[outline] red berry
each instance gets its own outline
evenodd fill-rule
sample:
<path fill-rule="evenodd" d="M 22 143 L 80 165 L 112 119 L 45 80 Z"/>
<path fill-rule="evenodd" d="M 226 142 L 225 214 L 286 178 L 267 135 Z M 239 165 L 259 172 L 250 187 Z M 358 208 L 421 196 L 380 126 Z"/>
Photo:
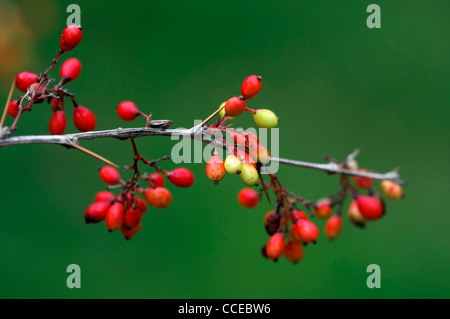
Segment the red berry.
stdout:
<path fill-rule="evenodd" d="M 244 188 L 239 192 L 238 196 L 238 200 L 241 205 L 247 208 L 253 208 L 257 206 L 259 202 L 259 197 L 258 193 L 254 190 L 249 188 Z"/>
<path fill-rule="evenodd" d="M 116 199 L 115 195 L 113 193 L 106 191 L 99 191 L 95 196 L 95 202 L 110 202 Z"/>
<path fill-rule="evenodd" d="M 149 175 L 149 179 L 153 186 L 157 187 L 163 187 L 165 183 L 165 179 L 164 178 L 161 174 L 157 173 L 152 173 Z M 152 186 L 150 183 L 149 182 L 149 186 Z"/>
<path fill-rule="evenodd" d="M 133 228 L 139 224 L 141 220 L 142 214 L 138 208 L 136 207 L 137 208 L 130 207 L 126 212 L 123 219 L 125 227 L 129 228 L 129 229 Z"/>
<path fill-rule="evenodd" d="M 94 114 L 87 108 L 80 105 L 78 105 L 78 106 L 74 108 L 74 115 L 73 119 L 74 123 L 78 130 L 82 131 L 80 132 L 85 132 L 94 130 L 96 125 L 96 119 Z"/>
<path fill-rule="evenodd" d="M 146 212 L 148 209 L 148 207 L 145 201 L 141 199 L 136 196 L 137 204 L 137 208 L 141 213 L 142 214 L 146 213 Z"/>
<path fill-rule="evenodd" d="M 46 88 L 42 85 L 39 85 L 39 83 L 32 83 L 29 87 L 29 89 L 35 92 L 36 96 L 42 95 L 46 92 Z"/>
<path fill-rule="evenodd" d="M 50 104 L 53 111 L 54 112 L 55 112 L 60 109 L 62 110 L 63 109 L 62 107 L 61 100 L 57 98 L 53 98 L 51 101 L 51 104 Z"/>
<path fill-rule="evenodd" d="M 287 260 L 295 264 L 302 260 L 304 253 L 302 246 L 299 243 L 295 242 L 289 242 L 285 245 L 284 250 L 284 255 Z"/>
<path fill-rule="evenodd" d="M 79 75 L 81 71 L 81 65 L 80 61 L 76 58 L 70 58 L 63 63 L 60 69 L 60 77 L 63 78 L 69 78 L 71 79 L 67 81 L 70 82 L 76 79 Z"/>
<path fill-rule="evenodd" d="M 170 191 L 163 187 L 158 187 L 154 189 L 153 188 L 149 188 L 145 189 L 144 194 L 143 194 L 146 201 L 152 206 L 158 208 L 165 208 L 169 206 L 171 204 L 172 198 Z"/>
<path fill-rule="evenodd" d="M 331 206 L 326 202 L 320 202 L 318 203 L 317 203 L 316 207 L 314 210 L 317 217 L 324 219 L 328 218 L 331 215 L 332 211 Z"/>
<path fill-rule="evenodd" d="M 99 171 L 99 175 L 103 182 L 107 184 L 108 185 L 114 185 L 118 183 L 120 179 L 120 175 L 118 171 L 114 168 L 110 166 L 102 166 Z"/>
<path fill-rule="evenodd" d="M 131 121 L 135 119 L 138 115 L 139 111 L 137 107 L 133 102 L 129 101 L 123 101 L 118 105 L 117 110 L 118 116 L 122 119 L 126 121 Z"/>
<path fill-rule="evenodd" d="M 16 86 L 20 91 L 25 92 L 27 91 L 27 88 L 31 86 L 31 84 L 39 82 L 38 81 L 39 76 L 31 72 L 21 72 L 16 75 L 15 82 Z"/>
<path fill-rule="evenodd" d="M 294 223 L 299 219 L 305 220 L 309 220 L 308 216 L 303 211 L 299 210 L 293 210 L 291 214 L 291 219 Z"/>
<path fill-rule="evenodd" d="M 294 237 L 295 237 L 303 242 L 307 243 L 308 242 L 315 242 L 317 239 L 319 235 L 319 230 L 315 224 L 309 221 L 300 219 L 292 226 L 293 228 L 293 233 Z"/>
<path fill-rule="evenodd" d="M 183 188 L 186 188 L 191 186 L 194 182 L 194 176 L 190 170 L 186 168 L 177 168 L 172 171 L 171 171 L 169 176 L 168 177 L 169 181 L 176 186 Z"/>
<path fill-rule="evenodd" d="M 8 109 L 7 111 L 9 116 L 13 117 L 14 118 L 18 115 L 19 111 L 18 102 L 19 102 L 18 100 L 14 100 L 8 105 Z"/>
<path fill-rule="evenodd" d="M 280 214 L 278 214 L 273 210 L 267 213 L 264 218 L 265 229 L 268 234 L 271 235 L 275 234 L 278 230 L 280 225 L 281 218 Z"/>
<path fill-rule="evenodd" d="M 284 243 L 284 238 L 282 233 L 276 232 L 278 233 L 273 234 L 269 240 L 266 246 L 266 251 L 267 257 L 271 259 L 276 260 L 281 257 L 284 251 L 285 244 Z"/>
<path fill-rule="evenodd" d="M 73 49 L 78 45 L 82 38 L 82 28 L 81 26 L 73 25 L 68 25 L 63 31 L 60 40 L 60 48 L 64 51 L 69 51 Z"/>
<path fill-rule="evenodd" d="M 225 168 L 224 163 L 220 157 L 216 155 L 213 155 L 209 160 L 206 165 L 205 171 L 208 178 L 209 179 L 214 182 L 217 182 L 221 180 L 225 177 L 226 172 Z"/>
<path fill-rule="evenodd" d="M 124 211 L 124 207 L 122 203 L 116 202 L 109 208 L 109 209 L 106 215 L 105 220 L 106 225 L 109 231 L 113 231 L 121 229 L 123 224 Z"/>
<path fill-rule="evenodd" d="M 339 235 L 341 231 L 342 227 L 342 219 L 339 215 L 335 215 L 330 218 L 327 221 L 325 225 L 325 233 L 327 237 L 331 240 L 336 239 Z"/>
<path fill-rule="evenodd" d="M 356 202 L 358 206 L 358 208 L 361 214 L 365 219 L 370 220 L 375 220 L 381 217 L 383 213 L 383 209 L 382 205 L 377 199 L 367 196 L 365 196 L 361 195 L 356 198 Z"/>
<path fill-rule="evenodd" d="M 363 189 L 367 189 L 371 187 L 373 183 L 373 179 L 372 178 L 356 176 L 353 176 L 353 179 L 356 185 L 359 187 Z M 364 172 L 368 170 L 365 169 L 359 169 L 360 172 Z"/>
<path fill-rule="evenodd" d="M 84 217 L 85 217 L 85 222 L 88 223 L 97 223 L 103 220 L 105 217 L 111 205 L 109 202 L 97 202 L 92 204 L 86 209 Z"/>
<path fill-rule="evenodd" d="M 226 115 L 234 117 L 236 117 L 242 114 L 245 110 L 246 105 L 244 100 L 240 97 L 232 97 L 226 102 L 225 107 L 225 111 Z"/>
<path fill-rule="evenodd" d="M 261 89 L 261 86 L 262 76 L 250 75 L 244 81 L 241 88 L 241 94 L 244 98 L 245 99 L 250 99 L 254 97 L 259 93 Z"/>
<path fill-rule="evenodd" d="M 141 229 L 142 225 L 140 222 L 138 225 L 131 229 L 127 229 L 126 227 L 122 227 L 121 230 L 122 234 L 126 240 L 128 240 L 134 237 L 136 233 L 138 233 Z"/>
<path fill-rule="evenodd" d="M 66 118 L 65 114 L 63 110 L 56 110 L 58 111 L 54 112 L 52 116 L 49 124 L 49 128 L 50 134 L 55 135 L 60 135 L 64 134 L 65 129 L 66 125 Z"/>

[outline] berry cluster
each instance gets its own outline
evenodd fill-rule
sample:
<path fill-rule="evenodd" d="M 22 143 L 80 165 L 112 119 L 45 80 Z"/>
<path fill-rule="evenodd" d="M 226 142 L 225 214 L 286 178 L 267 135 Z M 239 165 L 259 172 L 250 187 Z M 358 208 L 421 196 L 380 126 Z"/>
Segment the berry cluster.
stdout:
<path fill-rule="evenodd" d="M 75 100 L 75 95 L 64 87 L 64 85 L 77 79 L 81 71 L 81 64 L 79 60 L 75 58 L 68 58 L 62 65 L 60 69 L 60 81 L 51 89 L 50 84 L 56 81 L 48 76 L 48 72 L 54 68 L 62 54 L 75 48 L 80 42 L 82 38 L 82 26 L 70 25 L 64 29 L 60 39 L 60 49 L 51 66 L 41 75 L 26 71 L 18 73 L 15 78 L 15 84 L 17 89 L 25 93 L 25 94 L 12 101 L 8 106 L 8 114 L 15 119 L 10 128 L 12 132 L 16 130 L 17 124 L 24 111 L 31 111 L 33 105 L 41 103 L 47 100 L 51 107 L 53 114 L 49 123 L 49 130 L 52 135 L 59 135 L 64 134 L 66 126 L 66 118 L 64 110 L 64 101 L 66 97 L 71 99 L 74 106 L 73 117 L 73 121 L 78 130 L 84 132 L 94 130 L 96 125 L 96 116 L 87 108 L 78 104 Z"/>
<path fill-rule="evenodd" d="M 141 221 L 142 216 L 148 210 L 147 203 L 154 208 L 162 209 L 168 207 L 172 201 L 172 193 L 165 187 L 165 177 L 174 185 L 181 188 L 186 188 L 192 186 L 194 182 L 194 177 L 191 171 L 186 168 L 177 168 L 171 171 L 164 170 L 157 165 L 158 162 L 169 159 L 168 155 L 156 160 L 148 160 L 144 158 L 138 153 L 134 139 L 131 139 L 135 155 L 133 164 L 126 167 L 126 170 L 133 170 L 133 175 L 130 179 L 126 181 L 122 179 L 119 173 L 114 167 L 108 166 L 104 166 L 99 169 L 99 175 L 102 181 L 107 185 L 108 191 L 101 191 L 96 194 L 94 203 L 87 208 L 84 215 L 86 223 L 97 223 L 105 220 L 106 227 L 110 232 L 120 230 L 125 239 L 130 239 L 142 228 Z M 137 167 L 139 162 L 149 166 L 157 171 L 150 174 L 145 173 L 141 174 Z M 108 190 L 120 188 L 120 192 L 117 196 Z M 145 186 L 141 188 L 140 181 L 144 181 Z"/>

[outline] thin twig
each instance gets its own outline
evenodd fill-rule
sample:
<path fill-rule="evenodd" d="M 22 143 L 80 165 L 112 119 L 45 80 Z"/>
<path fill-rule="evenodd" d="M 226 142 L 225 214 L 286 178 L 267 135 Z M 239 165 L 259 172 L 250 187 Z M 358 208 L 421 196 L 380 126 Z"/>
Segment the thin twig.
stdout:
<path fill-rule="evenodd" d="M 13 79 L 12 82 L 8 97 L 7 101 L 6 102 L 5 106 L 0 123 L 0 132 L 1 132 L 5 121 L 8 108 L 9 105 L 11 101 L 12 96 L 14 89 L 15 83 L 15 79 Z"/>

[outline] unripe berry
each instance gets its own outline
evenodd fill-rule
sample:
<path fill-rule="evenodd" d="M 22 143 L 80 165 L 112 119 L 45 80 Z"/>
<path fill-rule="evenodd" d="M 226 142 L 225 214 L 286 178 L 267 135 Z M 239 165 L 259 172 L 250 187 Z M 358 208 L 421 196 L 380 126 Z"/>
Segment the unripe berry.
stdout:
<path fill-rule="evenodd" d="M 324 219 L 328 218 L 331 215 L 332 211 L 331 206 L 326 202 L 318 202 L 314 211 L 317 217 Z"/>
<path fill-rule="evenodd" d="M 143 194 L 146 201 L 152 206 L 158 208 L 165 208 L 169 206 L 171 204 L 172 198 L 170 191 L 163 187 L 158 187 L 154 189 L 153 188 L 149 188 L 145 189 L 144 194 Z"/>
<path fill-rule="evenodd" d="M 120 175 L 118 171 L 114 168 L 110 166 L 102 166 L 99 171 L 99 175 L 102 180 L 102 181 L 108 185 L 114 185 L 118 183 L 120 179 Z"/>
<path fill-rule="evenodd" d="M 39 78 L 35 73 L 29 72 L 21 72 L 16 75 L 15 80 L 16 87 L 21 91 L 23 92 L 27 92 L 28 87 L 30 87 L 32 83 L 37 83 Z"/>
<path fill-rule="evenodd" d="M 117 109 L 117 113 L 120 118 L 126 121 L 130 121 L 135 120 L 139 113 L 139 111 L 137 107 L 133 102 L 129 101 L 123 101 L 118 105 Z"/>
<path fill-rule="evenodd" d="M 96 125 L 96 119 L 94 114 L 87 108 L 80 105 L 76 106 L 78 107 L 74 107 L 74 112 L 73 119 L 74 123 L 78 130 L 82 131 L 80 132 L 85 132 L 94 130 Z"/>
<path fill-rule="evenodd" d="M 247 163 L 251 164 L 256 170 L 256 161 L 252 156 L 245 152 L 240 150 L 237 150 L 236 154 L 239 159 L 241 162 L 242 163 Z"/>
<path fill-rule="evenodd" d="M 359 210 L 356 200 L 354 200 L 350 203 L 348 211 L 348 217 L 353 224 L 360 227 L 364 227 L 366 222 L 366 219 L 364 218 Z"/>
<path fill-rule="evenodd" d="M 148 178 L 151 183 L 152 183 L 154 187 L 163 187 L 165 183 L 165 179 L 164 178 L 161 174 L 157 173 L 151 173 Z M 149 186 L 153 186 L 151 185 L 149 183 Z"/>
<path fill-rule="evenodd" d="M 122 203 L 116 202 L 109 208 L 105 218 L 105 223 L 109 231 L 113 231 L 121 229 L 123 225 L 124 213 L 124 207 Z"/>
<path fill-rule="evenodd" d="M 136 233 L 137 233 L 141 230 L 142 226 L 142 223 L 139 223 L 138 225 L 131 229 L 127 229 L 126 227 L 122 227 L 121 230 L 121 232 L 125 239 L 128 240 L 134 237 Z"/>
<path fill-rule="evenodd" d="M 383 212 L 383 208 L 381 203 L 376 199 L 372 197 L 361 195 L 356 198 L 357 205 L 360 212 L 363 217 L 368 220 L 375 220 L 381 217 Z"/>
<path fill-rule="evenodd" d="M 404 197 L 404 195 L 402 187 L 398 184 L 394 182 L 387 180 L 383 180 L 381 183 L 381 187 L 384 194 L 390 198 L 394 200 L 396 200 L 400 199 Z"/>
<path fill-rule="evenodd" d="M 293 229 L 293 235 L 297 238 L 303 242 L 307 243 L 310 242 L 315 242 L 317 239 L 319 235 L 319 230 L 315 224 L 309 221 L 300 219 L 296 223 L 291 226 L 295 229 Z"/>
<path fill-rule="evenodd" d="M 244 207 L 249 208 L 253 208 L 257 206 L 259 202 L 259 196 L 257 192 L 252 189 L 248 188 L 244 188 L 239 192 L 238 197 L 238 202 Z"/>
<path fill-rule="evenodd" d="M 171 171 L 169 176 L 168 177 L 169 181 L 173 184 L 178 187 L 185 188 L 192 186 L 194 182 L 194 176 L 190 170 L 186 168 L 181 167 L 175 169 Z"/>
<path fill-rule="evenodd" d="M 244 81 L 241 87 L 241 94 L 244 98 L 245 99 L 250 99 L 254 97 L 259 93 L 261 89 L 261 86 L 262 76 L 250 75 Z"/>
<path fill-rule="evenodd" d="M 304 253 L 302 246 L 297 242 L 289 242 L 285 245 L 284 250 L 284 255 L 287 260 L 295 264 L 302 260 Z"/>
<path fill-rule="evenodd" d="M 285 247 L 284 241 L 284 237 L 282 233 L 278 232 L 271 236 L 266 246 L 266 251 L 267 257 L 271 259 L 276 260 L 282 256 L 284 251 L 284 245 Z"/>
<path fill-rule="evenodd" d="M 71 82 L 75 80 L 79 75 L 81 71 L 81 65 L 80 61 L 76 58 L 70 58 L 63 63 L 60 69 L 60 77 L 62 78 L 66 78 L 66 79 L 70 78 L 71 79 L 66 82 Z"/>
<path fill-rule="evenodd" d="M 54 112 L 50 120 L 49 126 L 49 130 L 51 135 L 63 135 L 66 127 L 66 118 L 65 114 L 63 110 L 56 110 L 58 111 Z"/>
<path fill-rule="evenodd" d="M 258 173 L 256 169 L 252 164 L 248 163 L 242 163 L 241 166 L 241 172 L 239 175 L 241 179 L 246 185 L 250 186 L 254 186 L 258 181 Z"/>
<path fill-rule="evenodd" d="M 271 110 L 265 109 L 259 109 L 258 111 L 257 109 L 255 114 L 253 114 L 254 120 L 257 125 L 263 128 L 272 128 L 276 127 L 278 123 L 278 119 L 276 115 Z"/>
<path fill-rule="evenodd" d="M 7 111 L 9 116 L 14 118 L 18 115 L 19 111 L 18 103 L 19 101 L 17 100 L 15 100 L 9 103 Z"/>
<path fill-rule="evenodd" d="M 339 235 L 341 231 L 342 227 L 342 219 L 339 215 L 335 215 L 330 218 L 327 221 L 325 225 L 325 233 L 327 237 L 331 240 L 332 240 L 336 239 Z"/>
<path fill-rule="evenodd" d="M 130 207 L 125 213 L 123 221 L 124 221 L 124 225 L 125 227 L 130 229 L 135 227 L 136 226 L 140 223 L 142 215 L 140 211 L 136 206 L 136 208 Z"/>
<path fill-rule="evenodd" d="M 371 187 L 373 183 L 373 179 L 367 177 L 353 176 L 353 179 L 356 185 L 361 188 L 363 189 L 367 189 Z M 364 172 L 368 170 L 365 169 L 359 169 L 360 172 Z"/>
<path fill-rule="evenodd" d="M 240 174 L 241 162 L 238 157 L 232 154 L 231 154 L 227 156 L 225 160 L 224 165 L 226 172 L 233 175 L 238 173 L 239 172 Z"/>
<path fill-rule="evenodd" d="M 249 154 L 254 158 L 258 161 L 257 162 L 265 164 L 265 163 L 269 162 L 270 158 L 270 152 L 265 147 L 258 144 L 251 144 L 249 147 Z"/>
<path fill-rule="evenodd" d="M 68 25 L 63 31 L 60 40 L 60 48 L 64 51 L 69 51 L 73 49 L 78 45 L 82 38 L 82 35 L 81 26 L 73 25 Z"/>
<path fill-rule="evenodd" d="M 226 104 L 226 100 L 225 102 L 221 103 L 222 104 L 218 107 L 223 109 L 220 110 L 219 112 L 219 116 L 221 117 L 225 117 L 225 115 L 228 119 L 230 121 L 234 119 L 234 117 L 230 116 L 228 116 L 225 112 L 225 108 L 222 108 L 225 104 Z"/>
<path fill-rule="evenodd" d="M 220 181 L 221 180 L 225 177 L 226 172 L 225 168 L 224 163 L 220 157 L 216 155 L 213 155 L 209 160 L 206 165 L 205 172 L 206 170 L 206 175 L 211 181 L 216 182 Z"/>
<path fill-rule="evenodd" d="M 111 202 L 116 199 L 116 197 L 113 193 L 106 191 L 99 191 L 95 196 L 95 202 Z"/>
<path fill-rule="evenodd" d="M 238 116 L 242 114 L 245 110 L 246 105 L 244 100 L 240 97 L 232 97 L 226 102 L 225 107 L 225 112 L 227 116 L 237 117 Z"/>
<path fill-rule="evenodd" d="M 348 169 L 353 170 L 357 170 L 358 168 L 358 163 L 355 159 L 351 159 L 346 162 L 346 164 Z"/>
<path fill-rule="evenodd" d="M 109 202 L 98 202 L 91 204 L 86 210 L 84 216 L 86 224 L 91 223 L 97 223 L 103 220 L 105 217 L 111 205 Z"/>

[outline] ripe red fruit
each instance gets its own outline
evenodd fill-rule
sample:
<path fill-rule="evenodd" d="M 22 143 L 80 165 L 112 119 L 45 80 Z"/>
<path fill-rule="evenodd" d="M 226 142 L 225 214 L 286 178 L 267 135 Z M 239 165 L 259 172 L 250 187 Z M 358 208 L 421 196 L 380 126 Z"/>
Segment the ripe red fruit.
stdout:
<path fill-rule="evenodd" d="M 73 49 L 78 45 L 82 38 L 82 28 L 81 26 L 73 25 L 68 25 L 63 31 L 60 40 L 60 48 L 64 51 L 69 51 Z"/>
<path fill-rule="evenodd" d="M 164 178 L 161 174 L 157 173 L 152 173 L 149 175 L 149 179 L 153 186 L 157 187 L 163 187 L 165 183 L 165 179 Z M 150 183 L 149 184 L 149 186 L 152 186 Z"/>
<path fill-rule="evenodd" d="M 153 188 L 149 188 L 145 189 L 144 194 L 143 194 L 146 201 L 152 206 L 158 208 L 165 208 L 169 206 L 171 204 L 172 198 L 170 191 L 163 187 L 158 187 L 154 189 Z"/>
<path fill-rule="evenodd" d="M 372 186 L 373 183 L 373 179 L 371 178 L 357 176 L 353 176 L 353 179 L 356 185 L 361 188 L 363 189 L 367 189 Z M 359 169 L 360 172 L 364 172 L 368 170 L 365 169 Z"/>
<path fill-rule="evenodd" d="M 267 257 L 271 259 L 276 260 L 281 257 L 284 251 L 285 244 L 284 243 L 284 238 L 282 233 L 277 232 L 271 236 L 266 246 L 266 251 Z"/>
<path fill-rule="evenodd" d="M 361 195 L 356 198 L 356 202 L 358 206 L 358 208 L 361 214 L 365 219 L 370 220 L 375 220 L 381 217 L 383 213 L 383 208 L 381 203 L 376 199 L 372 197 Z"/>
<path fill-rule="evenodd" d="M 40 78 L 35 73 L 29 72 L 21 72 L 16 75 L 15 82 L 16 86 L 20 91 L 25 92 L 26 92 L 28 87 L 32 84 L 38 82 L 38 78 Z"/>
<path fill-rule="evenodd" d="M 75 107 L 74 108 L 74 114 L 73 119 L 74 123 L 78 130 L 82 131 L 80 132 L 85 132 L 94 130 L 96 125 L 96 119 L 94 114 L 87 108 L 80 105 L 79 105 Z"/>
<path fill-rule="evenodd" d="M 244 98 L 245 99 L 250 99 L 254 97 L 259 93 L 261 89 L 261 86 L 262 76 L 250 75 L 244 81 L 241 87 L 241 94 Z"/>
<path fill-rule="evenodd" d="M 303 211 L 299 210 L 294 210 L 293 212 L 292 210 L 291 217 L 290 215 L 292 221 L 295 223 L 298 219 L 307 220 L 309 220 L 308 216 Z"/>
<path fill-rule="evenodd" d="M 54 112 L 52 116 L 49 124 L 49 128 L 50 134 L 55 135 L 63 135 L 66 127 L 66 118 L 65 114 L 63 110 L 56 110 L 58 111 Z"/>
<path fill-rule="evenodd" d="M 109 231 L 113 231 L 121 229 L 123 225 L 124 209 L 123 203 L 115 202 L 109 209 L 106 215 L 105 219 L 105 223 Z"/>
<path fill-rule="evenodd" d="M 138 115 L 139 111 L 137 107 L 133 102 L 129 101 L 123 101 L 118 105 L 117 110 L 118 116 L 122 119 L 126 121 L 131 121 L 135 119 Z"/>
<path fill-rule="evenodd" d="M 123 219 L 125 227 L 130 229 L 133 228 L 139 224 L 141 220 L 142 214 L 138 208 L 136 208 L 130 207 L 126 212 Z"/>
<path fill-rule="evenodd" d="M 284 250 L 284 255 L 287 260 L 295 264 L 302 260 L 304 253 L 302 246 L 299 243 L 295 242 L 289 242 L 285 245 Z"/>
<path fill-rule="evenodd" d="M 176 186 L 183 188 L 186 188 L 191 186 L 194 182 L 194 176 L 190 170 L 186 168 L 177 168 L 172 171 L 171 171 L 169 176 L 168 177 L 169 181 Z"/>
<path fill-rule="evenodd" d="M 86 209 L 84 217 L 85 217 L 85 221 L 87 224 L 90 223 L 97 223 L 103 220 L 105 217 L 111 205 L 109 202 L 97 202 L 92 204 Z"/>
<path fill-rule="evenodd" d="M 238 202 L 243 206 L 247 208 L 253 208 L 257 206 L 259 202 L 259 197 L 258 193 L 254 190 L 249 188 L 244 188 L 239 192 L 238 197 Z"/>
<path fill-rule="evenodd" d="M 240 97 L 232 97 L 226 102 L 225 107 L 225 111 L 226 115 L 234 117 L 236 117 L 242 114 L 245 110 L 246 105 L 244 100 Z"/>
<path fill-rule="evenodd" d="M 148 207 L 144 200 L 141 199 L 136 197 L 137 203 L 137 208 L 141 213 L 142 214 L 146 213 L 146 212 L 148 208 Z"/>
<path fill-rule="evenodd" d="M 128 240 L 134 237 L 136 233 L 137 233 L 141 230 L 142 226 L 142 225 L 140 222 L 138 225 L 131 229 L 127 229 L 126 227 L 122 227 L 121 230 L 122 234 L 126 240 Z"/>
<path fill-rule="evenodd" d="M 267 213 L 264 218 L 265 229 L 268 234 L 271 235 L 275 234 L 278 230 L 280 225 L 281 218 L 280 214 L 278 214 L 273 210 Z"/>
<path fill-rule="evenodd" d="M 53 98 L 51 101 L 51 105 L 50 103 L 53 112 L 55 112 L 59 109 L 63 109 L 61 104 L 61 100 L 57 98 Z"/>
<path fill-rule="evenodd" d="M 317 204 L 315 209 L 314 209 L 316 216 L 323 219 L 327 218 L 331 215 L 332 211 L 331 207 L 328 203 L 324 202 L 321 202 L 317 203 Z"/>
<path fill-rule="evenodd" d="M 295 237 L 303 242 L 307 243 L 308 242 L 315 242 L 317 239 L 319 235 L 319 230 L 315 224 L 309 221 L 300 219 L 296 223 L 292 225 L 293 229 L 293 233 L 294 237 Z"/>
<path fill-rule="evenodd" d="M 106 191 L 99 191 L 95 196 L 95 202 L 110 202 L 116 199 L 116 197 L 113 193 Z"/>
<path fill-rule="evenodd" d="M 206 165 L 205 171 L 208 178 L 209 179 L 214 182 L 217 182 L 221 180 L 225 177 L 226 172 L 225 168 L 224 163 L 220 157 L 216 155 L 213 155 L 209 160 Z"/>
<path fill-rule="evenodd" d="M 110 166 L 102 166 L 99 171 L 99 175 L 103 182 L 107 184 L 108 185 L 114 185 L 118 183 L 120 179 L 120 175 L 118 171 L 114 168 Z"/>
<path fill-rule="evenodd" d="M 71 79 L 67 81 L 70 82 L 76 79 L 79 75 L 81 71 L 81 62 L 76 58 L 70 58 L 63 63 L 60 69 L 60 77 L 63 78 L 69 78 Z"/>
<path fill-rule="evenodd" d="M 18 103 L 19 101 L 17 100 L 13 100 L 8 106 L 8 110 L 7 108 L 8 115 L 14 118 L 18 115 L 19 111 Z"/>
<path fill-rule="evenodd" d="M 327 221 L 325 225 L 325 233 L 327 237 L 331 240 L 336 239 L 339 235 L 341 231 L 342 227 L 342 220 L 341 216 L 337 215 L 335 215 L 330 218 Z"/>

